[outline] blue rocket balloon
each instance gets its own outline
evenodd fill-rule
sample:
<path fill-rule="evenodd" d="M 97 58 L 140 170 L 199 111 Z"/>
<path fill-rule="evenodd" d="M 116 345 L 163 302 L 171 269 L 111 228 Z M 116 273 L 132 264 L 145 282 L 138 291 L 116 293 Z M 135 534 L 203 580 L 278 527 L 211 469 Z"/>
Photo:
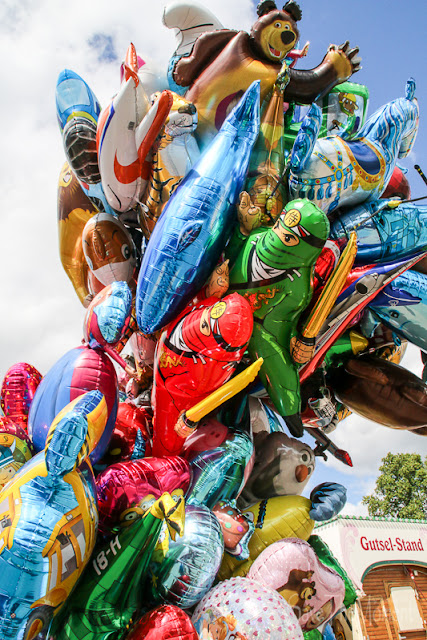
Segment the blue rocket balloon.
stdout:
<path fill-rule="evenodd" d="M 53 420 L 45 450 L 24 465 L 0 493 L 0 518 L 2 523 L 0 537 L 0 569 L 2 577 L 0 588 L 0 638 L 12 640 L 32 639 L 47 626 L 55 611 L 67 598 L 87 563 L 95 545 L 98 517 L 96 505 L 96 491 L 91 467 L 83 461 L 92 448 L 98 433 L 103 430 L 108 415 L 105 400 L 100 391 L 93 391 L 71 403 Z"/>
<path fill-rule="evenodd" d="M 427 275 L 412 270 L 408 270 L 386 286 L 380 294 L 370 303 L 369 308 L 380 321 L 400 336 L 427 352 Z"/>
<path fill-rule="evenodd" d="M 163 327 L 175 317 L 201 288 L 212 271 L 229 237 L 235 215 L 234 206 L 243 187 L 252 148 L 258 134 L 259 126 L 260 82 L 256 81 L 248 89 L 238 104 L 229 115 L 216 136 L 195 165 L 183 180 L 168 202 L 151 236 L 140 267 L 136 298 L 137 321 L 142 332 L 149 334 Z"/>
<path fill-rule="evenodd" d="M 369 264 L 373 262 L 387 262 L 394 259 L 398 260 L 418 253 L 427 249 L 427 205 L 418 206 L 408 203 L 404 203 L 395 208 L 388 208 L 384 201 L 380 200 L 358 206 L 340 215 L 340 217 L 331 224 L 331 237 L 335 239 L 348 237 L 352 231 L 356 231 L 358 239 L 358 248 L 355 263 L 360 264 Z"/>

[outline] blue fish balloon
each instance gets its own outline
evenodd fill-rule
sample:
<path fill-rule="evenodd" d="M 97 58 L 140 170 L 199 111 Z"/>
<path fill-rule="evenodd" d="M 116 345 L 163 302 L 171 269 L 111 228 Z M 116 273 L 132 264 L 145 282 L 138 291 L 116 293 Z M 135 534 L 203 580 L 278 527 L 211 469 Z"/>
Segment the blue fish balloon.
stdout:
<path fill-rule="evenodd" d="M 408 270 L 386 286 L 380 294 L 370 303 L 369 308 L 380 321 L 391 329 L 401 337 L 404 338 L 427 353 L 427 275 L 412 270 Z"/>
<path fill-rule="evenodd" d="M 163 327 L 177 315 L 201 288 L 214 268 L 231 232 L 232 224 L 235 215 L 234 206 L 243 187 L 251 151 L 259 130 L 260 81 L 256 81 L 249 88 L 225 121 L 219 132 L 169 200 L 151 236 L 140 267 L 136 298 L 137 321 L 142 332 L 149 334 Z"/>
<path fill-rule="evenodd" d="M 358 240 L 358 248 L 355 263 L 364 264 L 387 262 L 393 259 L 397 260 L 411 256 L 427 249 L 427 206 L 404 203 L 395 208 L 388 208 L 384 201 L 379 200 L 369 203 L 365 203 L 345 212 L 331 224 L 331 237 L 335 239 L 348 237 L 352 231 L 356 231 Z"/>

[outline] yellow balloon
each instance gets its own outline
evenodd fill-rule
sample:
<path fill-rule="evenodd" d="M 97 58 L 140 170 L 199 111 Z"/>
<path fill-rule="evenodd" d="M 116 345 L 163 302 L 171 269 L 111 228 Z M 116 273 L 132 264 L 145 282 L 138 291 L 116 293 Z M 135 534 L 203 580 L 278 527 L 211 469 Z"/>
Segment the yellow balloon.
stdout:
<path fill-rule="evenodd" d="M 225 553 L 218 576 L 221 581 L 234 576 L 246 576 L 253 562 L 266 547 L 275 542 L 284 538 L 299 538 L 307 541 L 313 530 L 315 524 L 308 514 L 312 506 L 311 500 L 301 496 L 278 496 L 259 502 L 243 512 L 250 516 L 254 523 L 255 529 L 248 546 L 250 555 L 248 560 L 239 562 L 232 556 Z"/>

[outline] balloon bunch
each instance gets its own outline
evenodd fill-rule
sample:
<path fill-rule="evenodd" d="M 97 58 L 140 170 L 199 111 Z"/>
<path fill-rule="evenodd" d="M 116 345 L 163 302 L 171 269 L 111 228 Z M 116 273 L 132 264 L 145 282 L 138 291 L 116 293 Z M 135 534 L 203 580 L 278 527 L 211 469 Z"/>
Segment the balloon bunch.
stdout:
<path fill-rule="evenodd" d="M 176 30 L 178 44 L 164 78 L 156 76 L 131 43 L 121 68 L 117 93 L 103 110 L 89 85 L 72 70 L 61 71 L 56 88 L 57 111 L 67 162 L 61 171 L 58 194 L 59 249 L 65 271 L 86 311 L 83 343 L 65 354 L 43 378 L 35 368 L 22 362 L 10 368 L 1 387 L 0 461 L 0 562 L 6 577 L 0 588 L 0 636 L 11 640 L 214 639 L 298 638 L 324 626 L 357 595 L 335 558 L 311 535 L 316 521 L 332 519 L 346 504 L 346 488 L 334 483 L 321 483 L 306 498 L 301 495 L 315 468 L 315 456 L 330 454 L 352 466 L 350 453 L 336 447 L 328 435 L 352 410 L 389 427 L 427 435 L 427 399 L 425 383 L 398 365 L 408 340 L 427 352 L 424 314 L 427 243 L 423 207 L 410 202 L 409 184 L 396 162 L 409 153 L 417 133 L 418 110 L 413 79 L 407 82 L 406 93 L 366 119 L 368 88 L 347 81 L 359 67 L 358 48 L 331 45 L 319 65 L 309 71 L 294 68 L 309 46 L 297 49 L 301 8 L 292 0 L 279 10 L 273 0 L 261 0 L 251 32 L 227 30 L 209 11 L 190 1 L 177 1 L 164 10 L 164 25 Z M 315 449 L 298 439 L 306 432 L 315 438 Z M 299 105 L 310 105 L 303 118 Z"/>

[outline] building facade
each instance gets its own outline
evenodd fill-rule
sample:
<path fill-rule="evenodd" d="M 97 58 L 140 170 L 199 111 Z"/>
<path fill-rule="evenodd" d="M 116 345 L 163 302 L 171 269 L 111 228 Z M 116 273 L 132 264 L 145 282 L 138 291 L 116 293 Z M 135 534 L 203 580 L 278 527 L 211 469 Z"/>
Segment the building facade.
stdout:
<path fill-rule="evenodd" d="M 359 593 L 359 599 L 349 612 L 340 615 L 334 620 L 333 627 L 337 640 L 361 639 L 370 640 L 427 640 L 427 520 L 403 520 L 388 518 L 357 518 L 346 516 L 338 516 L 327 522 L 318 524 L 315 531 L 326 543 L 354 583 Z"/>

